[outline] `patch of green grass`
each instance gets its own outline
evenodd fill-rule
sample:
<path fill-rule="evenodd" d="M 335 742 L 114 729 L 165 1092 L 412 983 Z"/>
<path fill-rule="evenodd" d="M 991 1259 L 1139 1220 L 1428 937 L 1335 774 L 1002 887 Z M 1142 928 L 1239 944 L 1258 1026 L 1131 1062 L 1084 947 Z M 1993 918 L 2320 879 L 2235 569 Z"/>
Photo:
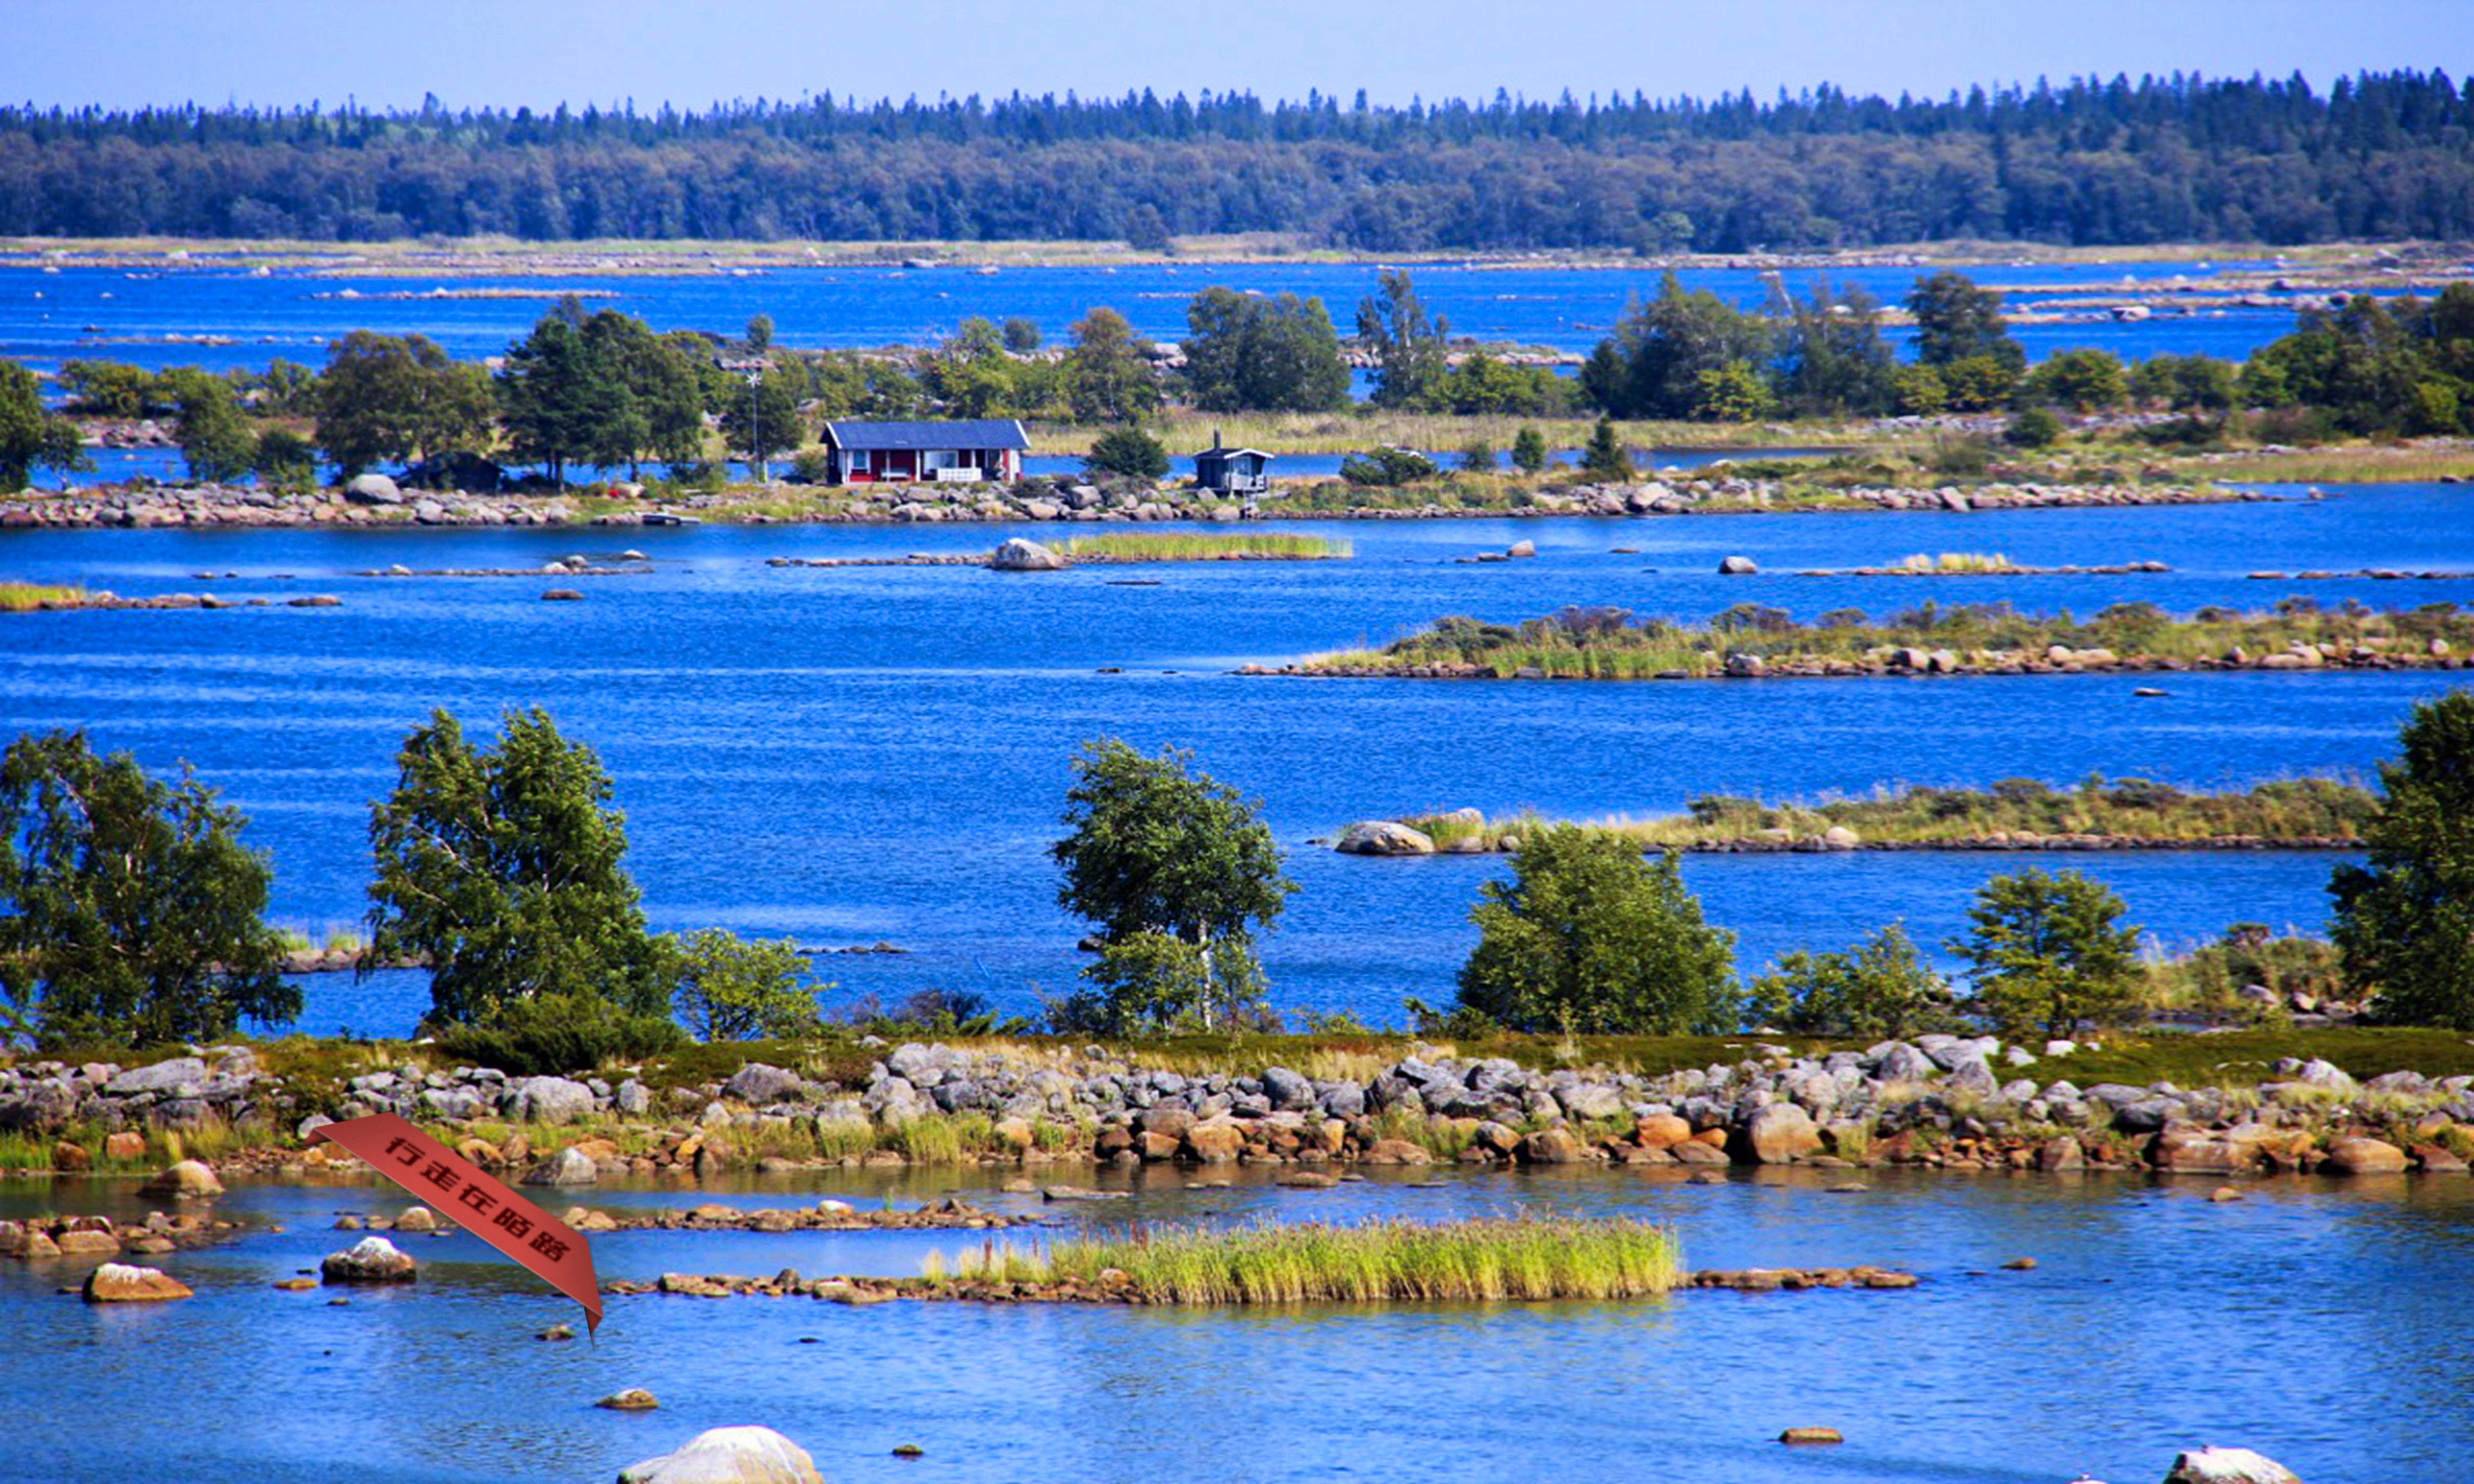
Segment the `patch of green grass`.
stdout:
<path fill-rule="evenodd" d="M 960 1257 L 953 1265 L 957 1277 L 1096 1284 L 1121 1280 L 1146 1303 L 1185 1305 L 1278 1304 L 1402 1301 L 1481 1302 L 1629 1298 L 1666 1293 L 1682 1277 L 1680 1242 L 1666 1227 L 1622 1219 L 1524 1215 L 1431 1224 L 1384 1219 L 1354 1225 L 1314 1223 L 1139 1229 L 1126 1233 L 1071 1238 L 1028 1251 L 995 1243 Z"/>
<path fill-rule="evenodd" d="M 83 586 L 71 585 L 46 585 L 19 582 L 0 582 L 0 612 L 21 612 L 34 610 L 47 604 L 59 606 L 79 606 L 87 600 L 87 592 Z"/>
<path fill-rule="evenodd" d="M 2032 779 L 2005 779 L 1985 790 L 1933 787 L 1880 788 L 1867 798 L 1769 803 L 1754 798 L 1701 796 L 1681 815 L 1604 818 L 1577 823 L 1636 840 L 1647 850 L 1806 839 L 1841 826 L 1873 843 L 1928 846 L 2023 836 L 2084 836 L 2185 843 L 2228 840 L 2343 842 L 2358 840 L 2379 805 L 2374 793 L 2353 782 L 2315 778 L 2272 780 L 2244 791 L 2190 792 L 2146 779 L 2092 778 L 2059 790 Z M 1442 845 L 1460 838 L 1528 838 L 1556 823 L 1530 811 L 1492 819 L 1455 811 L 1399 819 Z"/>
<path fill-rule="evenodd" d="M 1347 540 L 1285 533 L 1168 533 L 1145 532 L 1073 538 L 1064 543 L 1066 556 L 1080 560 L 1102 560 L 1121 562 L 1233 560 L 1333 560 L 1348 558 L 1352 548 Z"/>
<path fill-rule="evenodd" d="M 1949 651 L 1969 667 L 2045 660 L 2050 647 L 2106 652 L 2118 659 L 2216 660 L 2238 649 L 2256 657 L 2305 644 L 2418 653 L 2431 639 L 2444 639 L 2455 653 L 2474 643 L 2474 617 L 2444 602 L 2409 610 L 2324 610 L 2305 597 L 2253 613 L 2213 607 L 2180 619 L 2144 602 L 2116 605 L 2082 622 L 2070 614 L 2025 615 L 2004 604 L 1925 605 L 1879 621 L 1849 609 L 1802 625 L 1784 610 L 1742 603 L 1696 625 L 1608 608 L 1570 608 L 1512 626 L 1452 615 L 1379 649 L 1340 652 L 1309 658 L 1300 666 L 1309 672 L 1406 670 L 1415 667 L 1510 678 L 1525 668 L 1558 679 L 1626 680 L 1719 675 L 1731 655 L 1757 658 L 1773 668 L 1787 664 L 1874 664 L 1899 650 Z"/>
<path fill-rule="evenodd" d="M 2474 1074 L 2474 1036 L 2453 1031 L 2396 1027 L 2333 1027 L 2303 1030 L 2271 1027 L 2202 1034 L 2107 1035 L 2099 1038 L 2099 1048 L 2037 1062 L 2028 1071 L 2041 1079 L 2065 1076 L 2083 1089 L 2104 1081 L 2142 1087 L 2162 1080 L 2186 1089 L 2206 1086 L 2248 1087 L 2275 1079 L 2268 1067 L 2282 1058 L 2322 1059 L 2363 1079 L 2396 1070 L 2411 1070 L 2434 1078 Z"/>
<path fill-rule="evenodd" d="M 2474 446 L 2359 445 L 2246 453 L 2206 463 L 2205 473 L 2214 479 L 2290 483 L 2379 483 L 2432 482 L 2446 476 L 2474 477 Z"/>

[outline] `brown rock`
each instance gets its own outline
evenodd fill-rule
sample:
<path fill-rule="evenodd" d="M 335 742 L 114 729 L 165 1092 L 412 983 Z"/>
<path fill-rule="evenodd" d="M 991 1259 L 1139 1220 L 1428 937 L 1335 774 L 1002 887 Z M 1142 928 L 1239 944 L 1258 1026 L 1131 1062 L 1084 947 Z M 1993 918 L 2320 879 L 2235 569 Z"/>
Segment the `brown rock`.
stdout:
<path fill-rule="evenodd" d="M 55 1240 L 60 1255 L 69 1257 L 87 1257 L 115 1255 L 121 1250 L 117 1236 L 109 1231 L 70 1230 L 59 1233 Z"/>
<path fill-rule="evenodd" d="M 123 1131 L 109 1135 L 105 1141 L 104 1151 L 106 1158 L 115 1161 L 131 1161 L 142 1158 L 147 1150 L 144 1136 L 134 1132 Z"/>
<path fill-rule="evenodd" d="M 1756 1110 L 1745 1121 L 1733 1143 L 1734 1152 L 1752 1163 L 1787 1163 L 1821 1149 L 1821 1135 L 1808 1114 L 1799 1106 L 1789 1103 L 1774 1103 Z"/>
<path fill-rule="evenodd" d="M 183 1159 L 148 1181 L 141 1188 L 147 1194 L 166 1194 L 182 1199 L 209 1199 L 224 1194 L 224 1188 L 210 1167 L 201 1161 Z"/>
<path fill-rule="evenodd" d="M 1692 1138 L 1691 1125 L 1679 1116 L 1670 1113 L 1644 1116 L 1636 1123 L 1636 1139 L 1645 1148 L 1666 1149 Z"/>
<path fill-rule="evenodd" d="M 1396 1138 L 1384 1138 L 1376 1141 L 1369 1148 L 1363 1160 L 1366 1163 L 1387 1165 L 1423 1165 L 1432 1162 L 1432 1157 L 1424 1148 L 1408 1140 Z"/>
<path fill-rule="evenodd" d="M 154 1268 L 105 1262 L 88 1275 L 80 1295 L 88 1304 L 168 1302 L 192 1297 L 192 1289 Z"/>
<path fill-rule="evenodd" d="M 2064 1135 L 2046 1141 L 2035 1151 L 2035 1166 L 2040 1170 L 2049 1172 L 2082 1169 L 2085 1165 L 2084 1152 L 2076 1139 Z"/>
<path fill-rule="evenodd" d="M 90 1153 L 83 1146 L 68 1139 L 61 1139 L 55 1144 L 52 1153 L 52 1167 L 57 1171 L 67 1173 L 83 1172 L 88 1169 L 92 1162 Z"/>
<path fill-rule="evenodd" d="M 594 1404 L 599 1408 L 621 1411 L 643 1411 L 655 1409 L 660 1405 L 652 1393 L 641 1388 L 629 1388 L 599 1399 Z"/>
<path fill-rule="evenodd" d="M 1195 1125 L 1185 1135 L 1185 1146 L 1195 1159 L 1207 1163 L 1233 1162 L 1245 1148 L 1245 1133 L 1233 1120 L 1216 1117 Z"/>
<path fill-rule="evenodd" d="M 1696 1138 L 1685 1141 L 1674 1146 L 1666 1152 L 1678 1162 L 1696 1165 L 1724 1165 L 1731 1162 L 1723 1149 Z"/>
<path fill-rule="evenodd" d="M 1802 1446 L 1841 1444 L 1844 1439 L 1838 1430 L 1824 1426 L 1800 1426 L 1786 1428 L 1778 1438 L 1782 1444 Z"/>
<path fill-rule="evenodd" d="M 2330 1148 L 2323 1167 L 2334 1173 L 2356 1176 L 2402 1172 L 2406 1166 L 2406 1158 L 2403 1151 L 2386 1141 L 2365 1137 L 2339 1138 Z"/>
<path fill-rule="evenodd" d="M 1519 1142 L 1517 1156 L 1522 1162 L 1534 1164 L 1559 1164 L 1580 1162 L 1587 1158 L 1585 1147 L 1568 1129 L 1558 1126 L 1536 1131 L 1524 1137 Z"/>

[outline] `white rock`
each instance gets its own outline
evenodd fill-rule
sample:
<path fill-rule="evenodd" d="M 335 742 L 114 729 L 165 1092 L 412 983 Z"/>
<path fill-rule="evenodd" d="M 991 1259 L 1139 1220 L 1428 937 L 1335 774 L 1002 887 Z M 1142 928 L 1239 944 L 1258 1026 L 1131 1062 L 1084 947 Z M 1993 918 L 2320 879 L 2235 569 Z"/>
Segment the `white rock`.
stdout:
<path fill-rule="evenodd" d="M 2248 1448 L 2209 1447 L 2179 1454 L 2164 1484 L 2301 1484 L 2296 1475 L 2279 1464 Z"/>
<path fill-rule="evenodd" d="M 618 1472 L 618 1484 L 823 1484 L 810 1454 L 778 1432 L 763 1426 L 743 1425 L 709 1429 L 673 1452 L 632 1465 Z"/>

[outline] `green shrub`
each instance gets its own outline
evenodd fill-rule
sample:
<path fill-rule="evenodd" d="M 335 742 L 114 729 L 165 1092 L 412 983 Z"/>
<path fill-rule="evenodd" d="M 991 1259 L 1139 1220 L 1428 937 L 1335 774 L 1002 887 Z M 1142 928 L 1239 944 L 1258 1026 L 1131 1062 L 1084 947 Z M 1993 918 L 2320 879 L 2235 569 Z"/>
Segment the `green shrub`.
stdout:
<path fill-rule="evenodd" d="M 599 999 L 546 996 L 510 1001 L 487 1023 L 448 1027 L 437 1037 L 438 1054 L 451 1061 L 500 1069 L 512 1076 L 559 1075 L 586 1071 L 610 1063 L 632 1062 L 677 1049 L 689 1041 L 684 1030 L 665 1017 L 620 1015 Z"/>

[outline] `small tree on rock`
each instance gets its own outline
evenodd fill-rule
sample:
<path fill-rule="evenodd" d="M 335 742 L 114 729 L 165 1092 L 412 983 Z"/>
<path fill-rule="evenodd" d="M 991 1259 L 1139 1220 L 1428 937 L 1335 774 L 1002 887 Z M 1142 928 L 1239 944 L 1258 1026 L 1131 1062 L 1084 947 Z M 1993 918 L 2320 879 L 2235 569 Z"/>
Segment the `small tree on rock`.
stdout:
<path fill-rule="evenodd" d="M 245 1017 L 272 1024 L 298 1017 L 302 993 L 279 977 L 280 939 L 262 921 L 272 876 L 265 857 L 239 843 L 245 819 L 184 772 L 177 782 L 151 778 L 126 752 L 99 758 L 81 731 L 20 736 L 0 761 L 0 1021 L 41 1043 L 148 1044 L 228 1036 Z"/>
<path fill-rule="evenodd" d="M 2330 885 L 2335 906 L 2332 935 L 2341 953 L 2345 978 L 2352 991 L 2368 993 L 2374 1014 L 2386 1020 L 2474 1031 L 2474 692 L 2459 690 L 2416 706 L 2400 734 L 2403 756 L 2381 765 L 2383 805 L 2365 831 L 2365 863 L 2338 867 Z"/>
<path fill-rule="evenodd" d="M 1951 951 L 1973 966 L 1972 1005 L 2006 1036 L 2038 1032 L 2054 1039 L 2069 1038 L 2081 1024 L 2116 1024 L 2136 1010 L 2141 979 L 2135 956 L 2137 930 L 2118 923 L 2125 905 L 2109 888 L 2075 872 L 2053 874 L 2034 870 L 1987 880 L 1970 909 L 1971 933 L 1949 944 Z"/>
<path fill-rule="evenodd" d="M 1544 436 L 1537 428 L 1525 426 L 1517 430 L 1509 455 L 1515 467 L 1524 473 L 1534 474 L 1543 471 L 1548 465 L 1550 454 Z"/>
<path fill-rule="evenodd" d="M 1459 975 L 1459 1007 L 1512 1030 L 1592 1034 L 1673 1034 L 1724 1031 L 1734 1023 L 1737 1002 L 1733 968 L 1734 934 L 1705 923 L 1698 900 L 1684 885 L 1672 851 L 1648 860 L 1632 841 L 1607 831 L 1561 824 L 1528 837 L 1516 860 L 1512 881 L 1486 883 L 1471 916 L 1482 937 Z"/>

